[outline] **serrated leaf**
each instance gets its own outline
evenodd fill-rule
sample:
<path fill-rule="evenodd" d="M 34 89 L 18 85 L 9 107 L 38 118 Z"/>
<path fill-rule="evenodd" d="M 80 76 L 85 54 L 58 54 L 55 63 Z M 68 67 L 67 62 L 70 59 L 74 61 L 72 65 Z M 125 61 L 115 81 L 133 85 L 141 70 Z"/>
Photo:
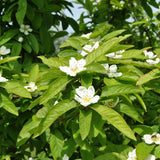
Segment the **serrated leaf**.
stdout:
<path fill-rule="evenodd" d="M 27 0 L 19 0 L 18 3 L 18 9 L 16 13 L 16 18 L 19 25 L 22 25 L 23 23 L 24 18 L 27 10 Z"/>
<path fill-rule="evenodd" d="M 117 85 L 107 86 L 103 88 L 102 95 L 101 95 L 102 97 L 116 95 L 126 94 L 135 93 L 144 93 L 144 89 L 142 88 L 136 87 L 132 85 L 128 84 L 119 84 Z"/>
<path fill-rule="evenodd" d="M 144 142 L 139 143 L 136 147 L 136 154 L 138 158 L 138 160 L 143 160 L 148 156 L 155 146 L 156 145 L 149 145 Z"/>
<path fill-rule="evenodd" d="M 62 90 L 70 81 L 68 77 L 64 76 L 58 78 L 50 84 L 49 87 L 46 92 L 42 95 L 40 103 L 42 104 L 47 102 L 48 100 L 52 98 Z"/>
<path fill-rule="evenodd" d="M 16 107 L 14 103 L 5 95 L 2 93 L 0 93 L 0 99 L 1 105 L 4 109 L 12 114 L 16 115 L 17 116 L 18 116 L 18 112 Z"/>
<path fill-rule="evenodd" d="M 62 101 L 57 104 L 51 108 L 45 117 L 41 122 L 39 125 L 38 129 L 35 131 L 34 136 L 34 137 L 38 137 L 40 135 L 53 124 L 56 119 L 66 112 L 76 107 L 77 107 L 77 103 L 74 101 L 73 101 L 66 100 Z"/>
<path fill-rule="evenodd" d="M 106 106 L 101 105 L 97 104 L 93 105 L 89 108 L 91 108 L 100 114 L 104 120 L 106 120 L 121 132 L 128 137 L 134 140 L 136 140 L 136 137 L 135 137 L 133 132 L 127 124 L 126 122 L 120 114 L 114 110 Z"/>
<path fill-rule="evenodd" d="M 80 133 L 83 141 L 88 135 L 90 130 L 90 129 L 92 117 L 92 112 L 90 111 L 81 110 L 80 113 L 79 117 L 79 121 Z"/>
<path fill-rule="evenodd" d="M 119 42 L 119 39 L 118 38 L 114 38 L 104 43 L 91 53 L 87 55 L 86 60 L 86 65 L 88 65 L 92 63 L 94 61 L 99 57 L 107 52 L 108 50 Z"/>
<path fill-rule="evenodd" d="M 64 139 L 62 134 L 57 129 L 56 131 L 55 129 L 54 134 L 51 135 L 50 141 L 49 145 L 50 143 L 50 147 L 52 155 L 53 156 L 55 160 L 59 160 L 57 159 L 63 156 L 61 154 L 63 147 L 64 143 Z"/>
<path fill-rule="evenodd" d="M 154 69 L 148 73 L 145 74 L 140 77 L 136 84 L 137 85 L 141 85 L 150 81 L 151 80 L 155 79 L 160 77 L 160 71 L 157 67 L 156 69 Z"/>
<path fill-rule="evenodd" d="M 29 74 L 29 77 L 28 82 L 35 82 L 36 78 L 37 79 L 39 72 L 39 65 L 37 64 L 33 66 Z"/>

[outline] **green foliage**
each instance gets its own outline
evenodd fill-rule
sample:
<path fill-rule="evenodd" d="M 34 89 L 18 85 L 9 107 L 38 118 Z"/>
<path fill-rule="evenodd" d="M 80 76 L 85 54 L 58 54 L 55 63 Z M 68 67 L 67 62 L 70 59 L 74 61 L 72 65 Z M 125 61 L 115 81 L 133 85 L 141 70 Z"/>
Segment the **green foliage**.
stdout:
<path fill-rule="evenodd" d="M 151 42 L 151 37 L 158 28 L 158 26 L 152 26 L 155 21 L 158 25 L 159 15 L 152 13 L 151 5 L 157 8 L 160 7 L 156 1 L 137 1 L 101 0 L 99 3 L 91 0 L 80 0 L 76 1 L 88 10 L 88 15 L 81 14 L 79 25 L 76 20 L 65 15 L 62 9 L 66 9 L 71 12 L 72 3 L 64 0 L 11 0 L 7 1 L 3 0 L 1 8 L 0 29 L 0 122 L 0 159 L 6 160 L 9 159 L 26 160 L 30 159 L 45 160 L 63 160 L 68 157 L 71 160 L 123 160 L 128 159 L 129 153 L 134 151 L 139 160 L 143 160 L 150 154 L 154 155 L 156 158 L 160 158 L 159 145 L 153 143 L 148 145 L 144 135 L 148 134 L 154 142 L 156 136 L 155 134 L 160 132 L 160 108 L 160 102 L 159 97 L 160 91 L 159 81 L 160 58 L 160 49 L 155 47 L 160 43 L 154 38 Z M 65 31 L 69 25 L 74 29 L 75 33 L 68 38 L 59 48 L 59 54 L 55 48 L 54 43 L 57 39 L 67 35 L 67 31 Z M 92 21 L 90 26 L 84 23 L 84 18 L 90 18 Z M 131 17 L 136 19 L 132 25 L 125 20 Z M 63 32 L 55 28 L 62 24 Z M 91 31 L 90 35 L 80 35 Z M 147 14 L 151 19 L 146 20 Z M 53 26 L 53 30 L 48 29 Z M 148 37 L 147 43 L 145 38 Z"/>

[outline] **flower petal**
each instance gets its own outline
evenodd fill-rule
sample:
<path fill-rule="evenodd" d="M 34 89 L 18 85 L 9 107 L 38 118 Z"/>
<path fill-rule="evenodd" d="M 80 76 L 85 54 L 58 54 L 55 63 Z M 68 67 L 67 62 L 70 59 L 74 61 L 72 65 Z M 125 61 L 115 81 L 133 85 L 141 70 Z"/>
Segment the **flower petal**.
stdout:
<path fill-rule="evenodd" d="M 97 103 L 100 97 L 97 95 L 95 96 L 91 99 L 91 103 Z"/>

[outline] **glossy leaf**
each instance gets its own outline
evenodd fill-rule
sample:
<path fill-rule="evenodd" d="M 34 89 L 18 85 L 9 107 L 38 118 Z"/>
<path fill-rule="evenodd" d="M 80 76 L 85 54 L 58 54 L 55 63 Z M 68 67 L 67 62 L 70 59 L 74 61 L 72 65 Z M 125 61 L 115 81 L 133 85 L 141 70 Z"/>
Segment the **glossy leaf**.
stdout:
<path fill-rule="evenodd" d="M 59 103 L 51 108 L 43 120 L 42 120 L 34 134 L 34 137 L 38 137 L 40 135 L 53 124 L 56 119 L 68 111 L 76 107 L 77 107 L 77 103 L 74 101 L 65 100 L 60 102 Z"/>
<path fill-rule="evenodd" d="M 62 77 L 60 77 L 58 78 L 50 84 L 48 90 L 46 90 L 46 92 L 42 95 L 40 103 L 42 104 L 47 102 L 48 100 L 52 98 L 62 90 L 70 81 L 68 77 L 64 76 Z"/>
<path fill-rule="evenodd" d="M 136 154 L 138 158 L 138 160 L 143 160 L 148 156 L 155 146 L 156 145 L 149 145 L 144 142 L 139 143 L 136 147 Z"/>
<path fill-rule="evenodd" d="M 128 137 L 134 140 L 136 140 L 136 137 L 135 137 L 133 132 L 127 124 L 126 122 L 120 114 L 114 110 L 106 106 L 96 104 L 90 107 L 101 115 L 103 119 L 107 121 L 111 124 L 121 132 Z"/>
<path fill-rule="evenodd" d="M 103 88 L 102 95 L 102 97 L 116 95 L 126 94 L 135 93 L 143 93 L 144 91 L 144 89 L 142 88 L 136 87 L 132 85 L 128 84 L 119 84 L 117 85 L 107 86 Z"/>

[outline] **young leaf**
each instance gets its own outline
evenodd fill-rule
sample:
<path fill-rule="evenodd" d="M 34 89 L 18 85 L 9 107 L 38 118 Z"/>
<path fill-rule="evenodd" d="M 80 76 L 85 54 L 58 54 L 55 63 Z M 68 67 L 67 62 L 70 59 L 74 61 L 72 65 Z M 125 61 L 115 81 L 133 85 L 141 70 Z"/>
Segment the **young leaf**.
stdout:
<path fill-rule="evenodd" d="M 63 101 L 62 101 L 57 104 L 51 108 L 43 120 L 42 120 L 34 134 L 34 138 L 39 136 L 40 135 L 53 124 L 56 119 L 66 112 L 76 107 L 77 107 L 77 103 L 74 101 L 65 100 Z"/>
<path fill-rule="evenodd" d="M 19 0 L 18 3 L 18 9 L 16 13 L 16 18 L 19 25 L 22 25 L 23 23 L 24 18 L 26 13 L 27 7 L 27 0 Z"/>
<path fill-rule="evenodd" d="M 127 124 L 126 122 L 120 114 L 114 110 L 106 106 L 101 105 L 97 104 L 93 105 L 89 108 L 91 108 L 100 114 L 104 120 L 106 120 L 121 132 L 128 137 L 134 140 L 136 140 L 136 137 L 135 137 L 133 132 Z"/>
<path fill-rule="evenodd" d="M 48 90 L 42 95 L 40 103 L 42 104 L 47 102 L 48 100 L 52 98 L 64 88 L 70 81 L 68 77 L 64 76 L 62 77 L 60 77 L 53 81 L 49 86 Z"/>
<path fill-rule="evenodd" d="M 148 156 L 155 146 L 156 145 L 149 145 L 144 142 L 139 143 L 136 147 L 136 154 L 138 158 L 138 160 L 143 160 Z"/>
<path fill-rule="evenodd" d="M 92 85 L 92 75 L 88 73 L 84 74 L 82 74 L 81 79 L 81 85 L 87 87 L 87 88 Z"/>
<path fill-rule="evenodd" d="M 143 88 L 139 88 L 129 84 L 118 84 L 120 85 L 108 86 L 104 87 L 102 93 L 102 97 L 116 95 L 126 94 L 135 93 L 143 93 L 144 91 L 144 89 Z"/>
<path fill-rule="evenodd" d="M 139 94 L 133 94 L 136 96 L 144 110 L 147 111 L 147 108 L 143 100 Z"/>
<path fill-rule="evenodd" d="M 0 94 L 0 100 L 1 104 L 4 109 L 12 114 L 16 115 L 17 116 L 18 116 L 18 112 L 16 106 L 15 105 L 5 94 L 1 93 Z"/>
<path fill-rule="evenodd" d="M 0 64 L 1 64 L 15 60 L 21 57 L 17 56 L 13 56 L 15 57 L 8 57 L 1 60 L 0 59 Z"/>
<path fill-rule="evenodd" d="M 29 77 L 28 82 L 35 82 L 36 78 L 37 79 L 39 72 L 39 67 L 37 63 L 31 70 L 29 74 Z"/>
<path fill-rule="evenodd" d="M 92 112 L 90 111 L 81 110 L 80 113 L 79 117 L 79 121 L 80 133 L 83 141 L 88 135 L 90 130 L 90 129 L 92 117 Z"/>
<path fill-rule="evenodd" d="M 27 98 L 31 98 L 31 94 L 24 88 L 25 87 L 18 82 L 10 81 L 8 82 L 5 83 L 5 85 L 4 83 L 2 87 L 6 89 L 10 92 L 23 97 Z"/>

